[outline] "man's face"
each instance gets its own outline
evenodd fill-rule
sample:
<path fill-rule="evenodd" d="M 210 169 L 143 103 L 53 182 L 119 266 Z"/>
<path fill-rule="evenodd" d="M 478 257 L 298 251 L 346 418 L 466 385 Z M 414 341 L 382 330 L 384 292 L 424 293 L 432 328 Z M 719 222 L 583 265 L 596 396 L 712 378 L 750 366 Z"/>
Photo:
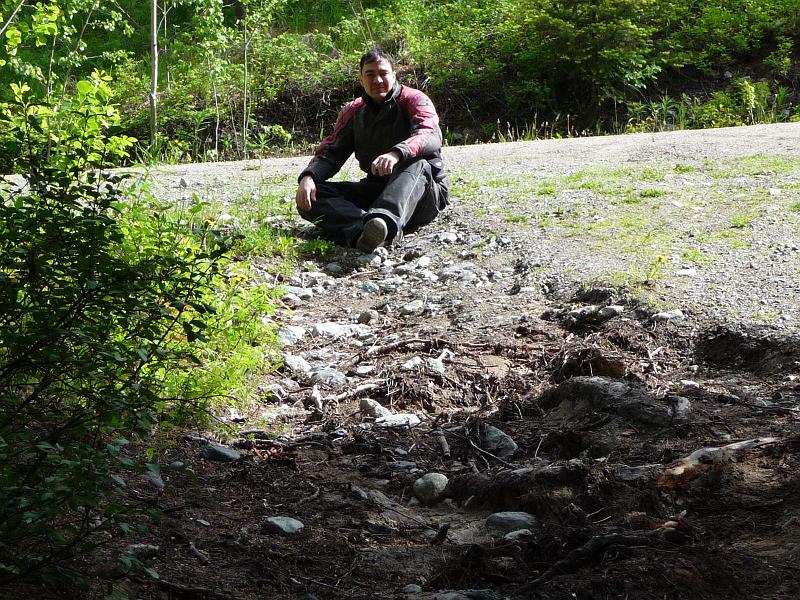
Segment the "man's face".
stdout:
<path fill-rule="evenodd" d="M 395 81 L 395 73 L 390 63 L 384 59 L 376 60 L 378 61 L 365 63 L 360 74 L 360 81 L 368 96 L 377 103 L 382 103 L 393 88 Z"/>

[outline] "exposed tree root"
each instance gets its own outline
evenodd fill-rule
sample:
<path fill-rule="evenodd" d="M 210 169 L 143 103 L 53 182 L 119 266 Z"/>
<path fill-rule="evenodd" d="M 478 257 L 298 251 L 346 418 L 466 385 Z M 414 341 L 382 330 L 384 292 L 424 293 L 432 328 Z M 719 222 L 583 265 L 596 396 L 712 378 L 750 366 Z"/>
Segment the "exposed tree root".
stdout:
<path fill-rule="evenodd" d="M 780 438 L 766 437 L 746 440 L 720 447 L 708 447 L 702 448 L 683 458 L 669 464 L 665 470 L 658 478 L 657 484 L 662 487 L 676 488 L 681 487 L 712 469 L 719 468 L 726 463 L 737 459 L 747 452 L 753 450 L 757 450 L 781 442 Z"/>
<path fill-rule="evenodd" d="M 574 488 L 574 496 L 580 494 L 590 470 L 580 462 L 574 461 L 566 463 L 549 465 L 538 469 L 531 468 L 502 471 L 492 476 L 481 473 L 468 473 L 452 477 L 448 483 L 445 493 L 447 497 L 460 501 L 472 498 L 478 502 L 491 504 L 497 506 L 519 506 L 521 498 L 526 497 L 531 504 L 536 504 L 536 497 L 545 498 L 549 491 L 559 490 L 560 502 L 570 502 L 568 488 Z"/>
<path fill-rule="evenodd" d="M 594 537 L 580 547 L 573 550 L 563 559 L 557 562 L 541 575 L 518 590 L 519 595 L 529 593 L 540 585 L 549 581 L 561 574 L 572 573 L 585 566 L 592 564 L 601 558 L 604 551 L 613 546 L 626 546 L 661 547 L 683 543 L 686 539 L 686 535 L 677 529 L 669 528 L 660 528 L 649 532 L 633 534 L 616 532 Z"/>

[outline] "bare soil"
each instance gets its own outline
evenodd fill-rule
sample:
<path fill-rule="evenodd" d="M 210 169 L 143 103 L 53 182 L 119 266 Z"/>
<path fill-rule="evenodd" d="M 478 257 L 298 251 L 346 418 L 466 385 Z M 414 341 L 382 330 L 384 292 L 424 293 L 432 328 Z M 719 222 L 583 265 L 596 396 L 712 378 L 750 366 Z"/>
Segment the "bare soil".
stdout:
<path fill-rule="evenodd" d="M 631 268 L 630 257 L 565 228 L 509 221 L 505 207 L 514 201 L 514 213 L 541 214 L 546 199 L 513 197 L 515 177 L 558 177 L 598 168 L 690 165 L 698 171 L 658 182 L 666 191 L 652 208 L 677 228 L 711 227 L 723 209 L 704 199 L 692 215 L 670 211 L 670 199 L 685 204 L 688 188 L 703 196 L 706 164 L 760 154 L 795 159 L 800 148 L 800 124 L 780 126 L 540 142 L 447 149 L 446 158 L 454 179 L 505 181 L 453 206 L 435 223 L 404 239 L 381 266 L 363 267 L 352 250 L 335 256 L 344 268 L 324 295 L 277 316 L 286 323 L 352 322 L 364 309 L 378 310 L 375 339 L 365 345 L 309 336 L 290 352 L 324 359 L 354 379 L 344 387 L 321 389 L 325 410 L 315 411 L 306 385 L 280 403 L 268 394 L 224 442 L 243 451 L 242 461 L 223 463 L 201 458 L 197 432 L 179 438 L 158 459 L 164 466 L 179 460 L 186 469 L 164 471 L 165 489 L 158 493 L 143 481 L 131 487 L 133 498 L 160 511 L 132 541 L 159 547 L 145 562 L 160 573 L 157 580 L 144 575 L 117 579 L 118 588 L 140 599 L 392 598 L 413 600 L 475 598 L 776 599 L 800 596 L 800 338 L 798 332 L 798 213 L 790 209 L 798 200 L 800 170 L 750 174 L 736 189 L 777 190 L 766 195 L 775 207 L 750 227 L 747 247 L 709 248 L 714 258 L 691 277 L 675 274 L 683 265 L 676 263 L 649 286 L 609 281 L 609 273 Z M 177 167 L 160 176 L 160 185 L 179 195 L 178 177 L 199 193 L 211 189 L 222 195 L 296 175 L 305 159 L 260 162 L 258 171 L 237 164 Z M 428 255 L 437 269 L 468 262 L 478 278 L 463 280 L 406 279 L 393 291 L 362 293 L 363 281 L 386 282 L 389 268 Z M 411 429 L 377 429 L 358 407 L 366 396 L 397 412 L 416 413 L 423 421 Z M 485 526 L 486 517 L 497 511 L 526 511 L 537 518 L 529 534 L 511 540 Z M 425 507 L 413 498 L 413 481 L 431 471 L 449 477 L 444 500 Z M 502 457 L 485 448 L 485 425 L 499 427 L 519 445 L 515 454 Z M 306 525 L 298 536 L 277 536 L 264 529 L 265 516 L 289 515 Z M 595 203 L 606 216 L 620 209 L 593 197 L 566 194 L 558 200 L 565 211 Z M 413 357 L 437 358 L 446 350 L 443 372 L 401 366 Z M 426 309 L 405 315 L 400 307 L 422 298 Z M 589 307 L 619 306 L 614 317 L 602 318 Z M 679 307 L 683 316 L 661 321 L 654 313 Z M 264 381 L 264 389 L 290 374 L 281 370 Z M 358 366 L 375 366 L 369 375 L 356 376 Z M 444 243 L 440 233 L 454 232 L 456 242 Z M 307 270 L 325 270 L 328 258 Z"/>

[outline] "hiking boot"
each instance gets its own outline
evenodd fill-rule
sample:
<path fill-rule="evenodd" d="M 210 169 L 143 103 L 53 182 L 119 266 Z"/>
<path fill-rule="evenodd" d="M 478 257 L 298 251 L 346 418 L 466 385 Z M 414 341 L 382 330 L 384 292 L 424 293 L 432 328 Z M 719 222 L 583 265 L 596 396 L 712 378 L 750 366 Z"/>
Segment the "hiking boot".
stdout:
<path fill-rule="evenodd" d="M 374 252 L 376 248 L 385 243 L 388 235 L 388 228 L 386 222 L 380 218 L 372 218 L 365 223 L 363 231 L 356 244 L 357 249 L 367 254 Z"/>

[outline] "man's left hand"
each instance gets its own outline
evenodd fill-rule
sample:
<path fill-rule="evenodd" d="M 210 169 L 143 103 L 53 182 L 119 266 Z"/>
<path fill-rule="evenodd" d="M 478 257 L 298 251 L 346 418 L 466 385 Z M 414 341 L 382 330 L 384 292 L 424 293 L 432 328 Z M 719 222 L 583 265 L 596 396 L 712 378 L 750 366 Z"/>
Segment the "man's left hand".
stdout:
<path fill-rule="evenodd" d="M 400 160 L 400 154 L 396 151 L 391 151 L 381 155 L 374 159 L 371 165 L 371 170 L 374 175 L 383 176 L 389 175 L 392 173 L 395 166 Z"/>

